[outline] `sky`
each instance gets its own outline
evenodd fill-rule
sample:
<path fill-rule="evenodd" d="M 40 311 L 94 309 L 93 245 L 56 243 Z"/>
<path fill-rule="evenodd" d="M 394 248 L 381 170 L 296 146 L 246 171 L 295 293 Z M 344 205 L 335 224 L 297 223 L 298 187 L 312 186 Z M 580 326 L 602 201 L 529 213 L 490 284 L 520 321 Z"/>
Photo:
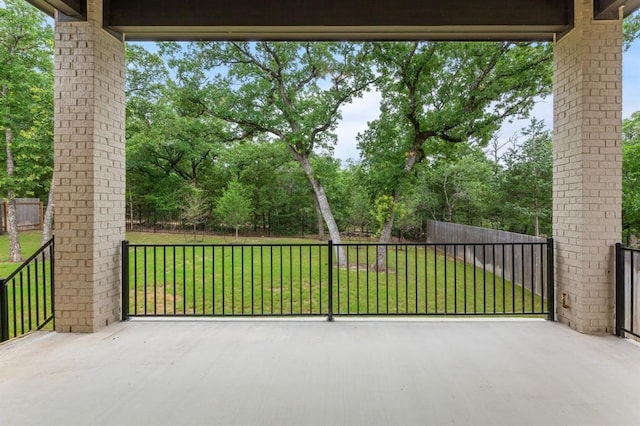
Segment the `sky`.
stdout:
<path fill-rule="evenodd" d="M 338 141 L 334 151 L 335 157 L 340 159 L 344 162 L 350 159 L 356 162 L 360 159 L 356 140 L 357 134 L 365 130 L 368 122 L 376 119 L 379 114 L 380 95 L 376 92 L 369 92 L 361 98 L 342 108 L 342 120 L 337 130 Z M 634 112 L 640 110 L 640 40 L 636 40 L 623 55 L 623 119 L 628 117 Z M 551 96 L 541 100 L 534 107 L 531 116 L 544 121 L 547 127 L 551 128 L 553 120 L 553 100 Z M 505 141 L 516 134 L 530 123 L 530 119 L 505 124 L 500 131 L 500 142 Z"/>

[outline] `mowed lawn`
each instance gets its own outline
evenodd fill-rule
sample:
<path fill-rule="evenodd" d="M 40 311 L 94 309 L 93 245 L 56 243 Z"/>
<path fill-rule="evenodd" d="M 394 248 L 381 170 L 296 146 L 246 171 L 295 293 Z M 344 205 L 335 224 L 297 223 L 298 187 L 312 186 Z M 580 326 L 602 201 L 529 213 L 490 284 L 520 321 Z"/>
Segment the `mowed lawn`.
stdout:
<path fill-rule="evenodd" d="M 242 239 L 235 243 L 232 238 L 206 237 L 201 244 L 191 245 L 180 235 L 131 233 L 128 237 L 132 245 L 129 249 L 129 313 L 133 315 L 326 315 L 328 311 L 329 289 L 329 255 L 326 243 L 302 239 Z M 345 315 L 356 314 L 429 315 L 482 314 L 541 314 L 546 308 L 546 302 L 538 295 L 494 274 L 489 270 L 453 260 L 430 248 L 418 245 L 392 246 L 388 250 L 385 270 L 375 268 L 376 247 L 351 243 L 344 248 L 348 264 L 338 267 L 335 255 L 332 271 L 333 313 Z"/>

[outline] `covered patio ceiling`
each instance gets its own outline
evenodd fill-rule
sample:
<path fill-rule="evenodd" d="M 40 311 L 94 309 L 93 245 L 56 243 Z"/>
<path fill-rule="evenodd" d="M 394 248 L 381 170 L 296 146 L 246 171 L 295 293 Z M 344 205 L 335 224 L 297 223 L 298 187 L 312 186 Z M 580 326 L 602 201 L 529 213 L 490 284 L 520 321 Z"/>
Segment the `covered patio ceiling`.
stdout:
<path fill-rule="evenodd" d="M 122 34 L 129 41 L 158 40 L 241 40 L 265 39 L 278 40 L 309 39 L 327 40 L 348 39 L 352 40 L 373 39 L 487 40 L 553 40 L 573 27 L 573 0 L 380 0 L 373 2 L 366 0 L 281 0 L 272 2 L 261 0 L 245 0 L 238 2 L 229 2 L 205 0 L 104 0 L 104 25 L 107 30 Z M 52 16 L 57 10 L 70 19 L 86 19 L 88 0 L 26 0 Z M 593 0 L 595 19 L 616 19 L 621 6 L 626 16 L 640 7 L 640 0 Z"/>

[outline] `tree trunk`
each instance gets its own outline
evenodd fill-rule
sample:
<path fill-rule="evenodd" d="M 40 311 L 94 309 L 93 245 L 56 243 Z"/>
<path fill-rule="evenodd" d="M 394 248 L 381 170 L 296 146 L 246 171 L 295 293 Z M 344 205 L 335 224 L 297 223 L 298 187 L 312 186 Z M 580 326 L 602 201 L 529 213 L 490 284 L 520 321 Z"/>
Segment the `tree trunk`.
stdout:
<path fill-rule="evenodd" d="M 316 211 L 318 231 L 318 239 L 322 241 L 326 240 L 325 239 L 324 226 L 324 222 L 322 212 L 316 196 L 315 191 L 314 190 L 313 196 L 314 206 Z"/>
<path fill-rule="evenodd" d="M 536 214 L 534 218 L 534 222 L 535 236 L 538 237 L 539 237 L 540 233 L 539 220 L 539 215 Z"/>
<path fill-rule="evenodd" d="M 339 267 L 346 267 L 347 265 L 345 253 L 341 246 L 342 243 L 339 231 L 330 207 L 326 194 L 322 185 L 313 175 L 313 172 L 308 157 L 304 155 L 297 155 L 296 157 L 303 168 L 306 177 L 312 187 L 320 209 L 320 211 L 329 231 L 329 235 L 334 244 L 336 244 L 335 251 Z"/>
<path fill-rule="evenodd" d="M 16 204 L 14 191 L 12 189 L 7 192 L 7 229 L 9 236 L 10 243 L 9 246 L 9 260 L 12 262 L 19 262 L 22 260 L 21 255 L 21 250 L 17 220 Z M 6 171 L 9 178 L 13 176 L 15 167 L 12 150 L 12 129 L 5 129 L 6 147 Z"/>
<path fill-rule="evenodd" d="M 395 195 L 394 198 L 394 205 L 387 221 L 384 223 L 377 248 L 376 266 L 376 270 L 381 271 L 385 270 L 386 266 L 387 246 L 391 241 L 393 225 L 395 217 Z"/>
<path fill-rule="evenodd" d="M 130 207 L 129 205 L 130 215 L 130 224 L 129 231 L 133 231 L 134 229 L 134 207 L 132 193 L 133 192 L 129 191 L 129 199 Z"/>
<path fill-rule="evenodd" d="M 393 201 L 392 211 L 383 226 L 377 248 L 376 265 L 376 270 L 385 270 L 386 266 L 387 246 L 391 241 L 392 232 L 396 211 L 395 206 L 399 199 L 399 195 L 396 189 L 394 190 L 392 195 Z M 417 151 L 418 141 L 414 141 L 414 147 L 407 157 L 404 168 L 405 176 L 411 172 L 417 161 Z"/>
<path fill-rule="evenodd" d="M 45 210 L 42 236 L 41 245 L 43 245 L 51 239 L 53 229 L 54 213 L 54 178 L 52 177 L 51 185 L 48 196 L 47 205 Z"/>

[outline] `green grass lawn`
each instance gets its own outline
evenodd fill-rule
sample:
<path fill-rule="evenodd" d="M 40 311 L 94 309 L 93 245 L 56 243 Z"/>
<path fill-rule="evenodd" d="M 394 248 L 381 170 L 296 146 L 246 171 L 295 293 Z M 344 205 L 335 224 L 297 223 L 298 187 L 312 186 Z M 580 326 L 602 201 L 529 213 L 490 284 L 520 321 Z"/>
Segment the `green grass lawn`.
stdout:
<path fill-rule="evenodd" d="M 41 245 L 41 237 L 42 235 L 40 231 L 29 231 L 20 233 L 20 240 L 22 251 L 22 258 L 26 259 L 38 250 Z M 0 277 L 8 277 L 21 263 L 13 263 L 8 261 L 9 257 L 9 242 L 8 235 L 0 235 Z"/>

